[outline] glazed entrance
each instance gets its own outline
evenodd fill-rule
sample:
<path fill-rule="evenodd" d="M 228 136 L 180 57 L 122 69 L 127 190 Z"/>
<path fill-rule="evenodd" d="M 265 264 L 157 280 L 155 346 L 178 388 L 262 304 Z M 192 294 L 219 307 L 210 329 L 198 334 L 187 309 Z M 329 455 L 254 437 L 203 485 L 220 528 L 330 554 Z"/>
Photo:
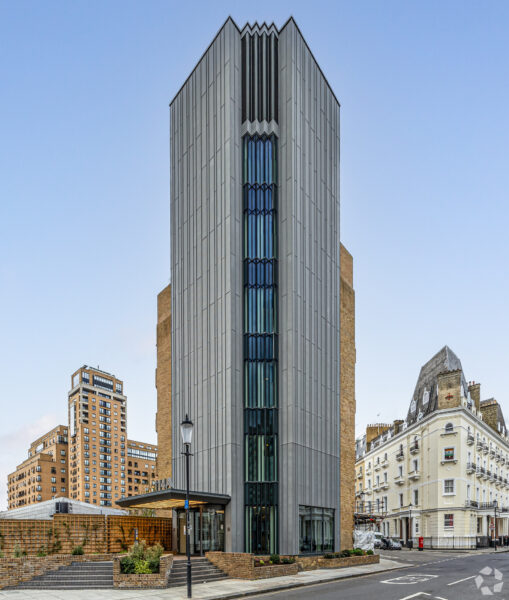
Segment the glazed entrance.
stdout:
<path fill-rule="evenodd" d="M 190 551 L 192 555 L 202 555 L 206 552 L 211 551 L 224 551 L 224 507 L 219 506 L 203 505 L 205 506 L 195 507 L 190 509 Z M 179 553 L 186 554 L 186 518 L 185 509 L 177 509 L 177 549 Z"/>

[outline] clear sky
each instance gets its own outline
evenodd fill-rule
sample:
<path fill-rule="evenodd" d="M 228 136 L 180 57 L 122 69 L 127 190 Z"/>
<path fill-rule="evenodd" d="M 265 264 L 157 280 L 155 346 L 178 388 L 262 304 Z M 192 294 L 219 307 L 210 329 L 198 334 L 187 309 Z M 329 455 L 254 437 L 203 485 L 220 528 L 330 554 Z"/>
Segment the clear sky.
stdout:
<path fill-rule="evenodd" d="M 156 294 L 169 282 L 169 103 L 229 13 L 239 23 L 267 20 L 280 26 L 293 14 L 341 103 L 341 164 L 342 240 L 354 256 L 357 303 L 357 432 L 370 421 L 390 421 L 406 413 L 420 366 L 446 343 L 461 357 L 468 380 L 481 381 L 483 398 L 495 396 L 509 413 L 507 374 L 509 367 L 507 301 L 509 293 L 508 197 L 509 179 L 509 3 L 461 1 L 268 2 L 72 1 L 0 0 L 0 509 L 6 506 L 6 477 L 25 457 L 30 441 L 67 418 L 66 402 L 71 373 L 86 362 L 122 377 L 128 397 L 128 433 L 131 438 L 154 442 Z"/>

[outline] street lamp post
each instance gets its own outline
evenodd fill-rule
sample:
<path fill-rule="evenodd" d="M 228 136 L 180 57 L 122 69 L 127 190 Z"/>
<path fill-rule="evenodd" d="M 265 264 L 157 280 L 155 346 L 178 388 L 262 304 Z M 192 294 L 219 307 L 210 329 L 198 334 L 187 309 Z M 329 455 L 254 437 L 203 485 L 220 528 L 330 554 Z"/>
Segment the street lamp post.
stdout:
<path fill-rule="evenodd" d="M 181 422 L 181 433 L 184 446 L 184 452 L 181 453 L 186 457 L 186 498 L 185 502 L 186 518 L 186 545 L 187 567 L 187 597 L 192 598 L 192 574 L 191 567 L 190 544 L 190 522 L 189 499 L 190 486 L 189 479 L 189 460 L 191 455 L 190 451 L 193 429 L 193 424 L 186 413 L 185 419 Z"/>
<path fill-rule="evenodd" d="M 497 506 L 498 504 L 496 499 L 494 502 L 494 514 L 495 512 L 494 521 L 494 530 L 493 528 L 494 534 L 494 545 L 495 553 L 497 550 L 497 536 L 496 538 L 497 533 L 496 526 L 497 510 Z"/>

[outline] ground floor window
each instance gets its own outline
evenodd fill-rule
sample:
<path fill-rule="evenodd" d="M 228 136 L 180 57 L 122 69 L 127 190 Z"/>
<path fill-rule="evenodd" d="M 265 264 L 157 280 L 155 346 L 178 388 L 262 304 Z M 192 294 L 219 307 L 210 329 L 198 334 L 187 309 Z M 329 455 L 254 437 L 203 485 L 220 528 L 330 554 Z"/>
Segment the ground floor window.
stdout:
<path fill-rule="evenodd" d="M 446 514 L 448 513 L 444 514 L 444 528 L 448 529 L 452 529 L 454 526 L 454 514 Z"/>
<path fill-rule="evenodd" d="M 300 553 L 313 553 L 330 552 L 334 550 L 334 510 L 332 509 L 303 506 L 299 506 L 299 528 L 300 538 L 299 549 Z"/>

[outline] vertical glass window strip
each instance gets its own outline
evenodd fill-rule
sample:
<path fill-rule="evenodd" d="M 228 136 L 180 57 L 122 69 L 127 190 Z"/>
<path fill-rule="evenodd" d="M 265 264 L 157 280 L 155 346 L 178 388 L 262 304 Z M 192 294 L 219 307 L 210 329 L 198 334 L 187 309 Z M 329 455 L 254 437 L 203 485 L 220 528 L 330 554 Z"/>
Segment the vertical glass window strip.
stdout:
<path fill-rule="evenodd" d="M 245 410 L 244 429 L 245 480 L 246 484 L 245 497 L 246 514 L 245 519 L 246 551 L 264 553 L 277 552 L 278 490 L 277 346 L 277 274 L 276 264 L 277 250 L 275 230 L 276 224 L 276 185 L 274 163 L 276 140 L 274 136 L 246 136 L 243 141 L 244 188 L 243 192 L 244 224 L 244 403 Z"/>

